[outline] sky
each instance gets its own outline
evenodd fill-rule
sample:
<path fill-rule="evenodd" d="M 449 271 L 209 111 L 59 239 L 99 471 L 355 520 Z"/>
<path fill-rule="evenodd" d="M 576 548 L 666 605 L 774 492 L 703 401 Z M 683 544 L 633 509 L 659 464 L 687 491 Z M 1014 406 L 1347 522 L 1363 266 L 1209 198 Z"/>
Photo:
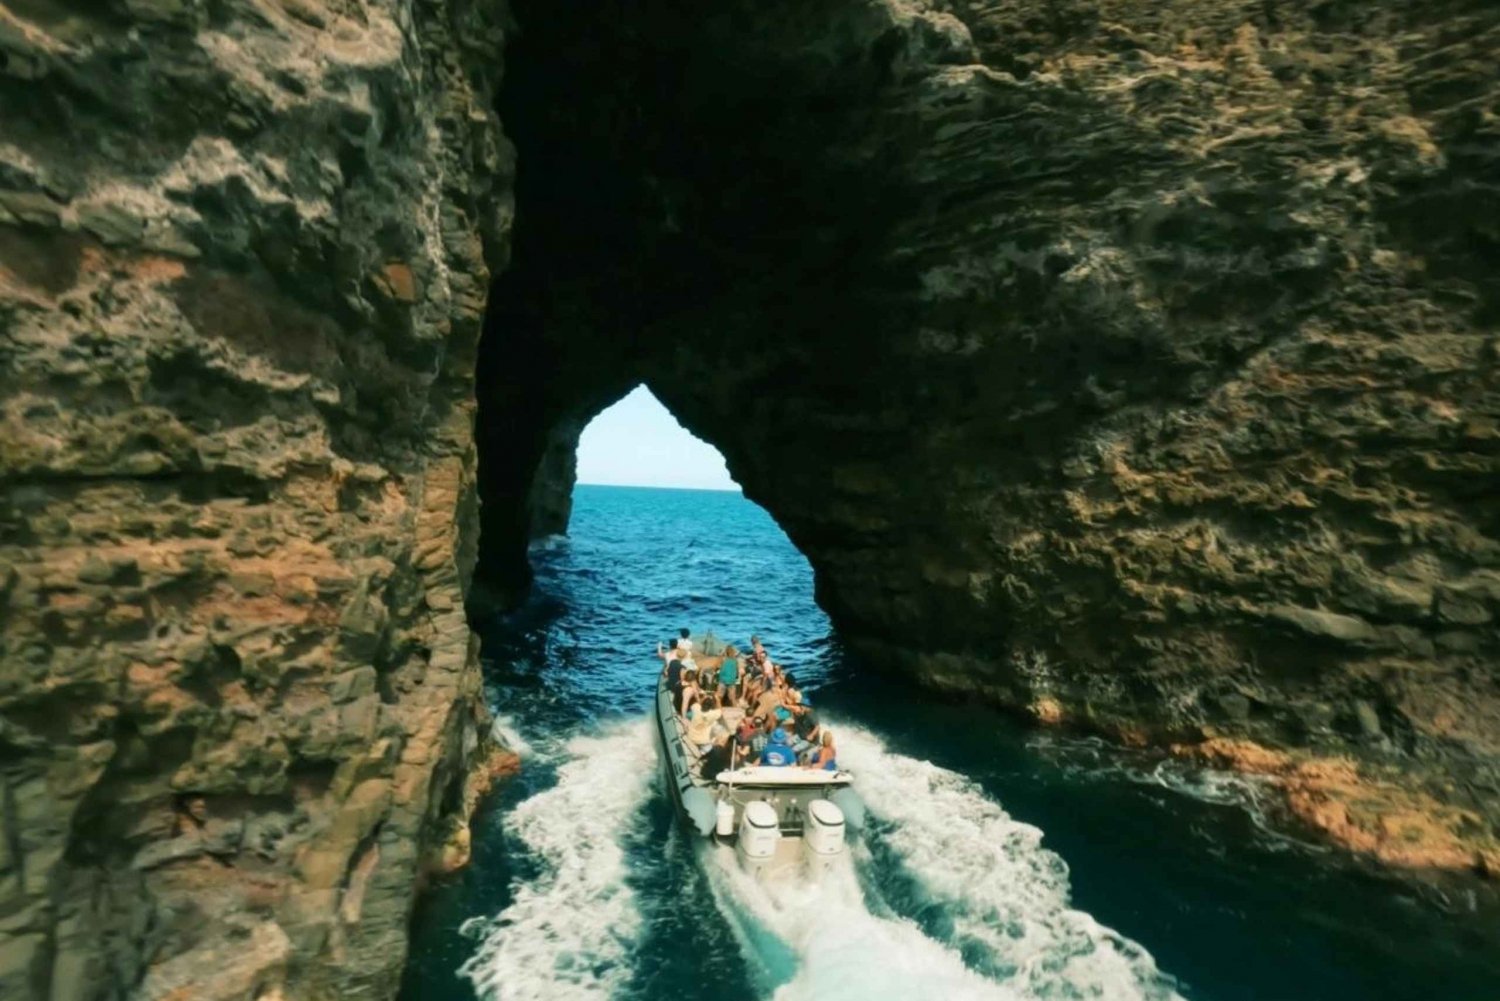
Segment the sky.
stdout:
<path fill-rule="evenodd" d="M 577 478 L 579 483 L 731 490 L 740 489 L 731 478 L 720 453 L 685 430 L 645 386 L 638 386 L 621 400 L 600 413 L 582 432 L 577 451 Z"/>

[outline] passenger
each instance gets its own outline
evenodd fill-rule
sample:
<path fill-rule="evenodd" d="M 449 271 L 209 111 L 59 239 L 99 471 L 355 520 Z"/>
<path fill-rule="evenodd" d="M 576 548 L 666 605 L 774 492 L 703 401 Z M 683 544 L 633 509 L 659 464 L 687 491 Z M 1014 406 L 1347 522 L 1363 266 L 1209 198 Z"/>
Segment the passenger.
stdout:
<path fill-rule="evenodd" d="M 765 749 L 776 726 L 774 717 L 762 716 L 755 718 L 756 732 L 752 740 L 752 747 L 755 755 L 759 756 Z"/>
<path fill-rule="evenodd" d="M 758 699 L 754 707 L 754 716 L 771 716 L 782 704 L 782 694 L 775 686 L 767 685 Z"/>
<path fill-rule="evenodd" d="M 686 730 L 686 740 L 701 752 L 706 752 L 714 743 L 714 728 L 721 715 L 713 696 L 706 696 L 701 703 L 690 708 L 686 717 L 688 724 Z"/>
<path fill-rule="evenodd" d="M 790 721 L 793 716 L 792 708 L 794 695 L 801 696 L 797 692 L 784 683 L 779 686 L 779 693 L 781 697 L 781 704 L 774 710 L 779 721 Z"/>
<path fill-rule="evenodd" d="M 674 709 L 681 714 L 681 696 L 683 685 L 683 664 L 678 660 L 674 658 L 667 663 L 663 673 L 666 679 L 668 691 L 672 694 Z"/>
<path fill-rule="evenodd" d="M 758 752 L 754 747 L 756 728 L 753 722 L 747 719 L 742 721 L 734 736 L 733 745 L 732 767 L 736 768 L 754 763 L 758 758 Z"/>
<path fill-rule="evenodd" d="M 659 641 L 656 655 L 664 661 L 669 661 L 677 658 L 679 653 L 678 646 L 679 640 L 673 637 L 665 649 Z"/>
<path fill-rule="evenodd" d="M 821 744 L 806 767 L 830 771 L 838 771 L 833 734 L 825 728 L 822 731 Z"/>
<path fill-rule="evenodd" d="M 737 648 L 731 645 L 727 647 L 722 658 L 718 674 L 718 687 L 717 694 L 722 699 L 730 690 L 739 686 L 740 680 L 740 666 Z"/>
<path fill-rule="evenodd" d="M 691 707 L 701 700 L 703 693 L 698 684 L 698 671 L 689 667 L 683 674 L 682 694 L 679 700 L 679 713 L 685 717 Z"/>
<path fill-rule="evenodd" d="M 800 695 L 793 695 L 791 702 L 793 717 L 795 738 L 793 745 L 799 760 L 806 760 L 807 756 L 818 748 L 820 741 L 820 720 L 815 710 L 801 699 Z"/>
<path fill-rule="evenodd" d="M 774 680 L 774 672 L 776 666 L 764 649 L 760 649 L 755 656 L 755 665 L 760 674 L 765 682 L 770 685 Z"/>
<path fill-rule="evenodd" d="M 792 732 L 789 724 L 773 729 L 761 754 L 759 763 L 763 766 L 780 767 L 790 766 L 796 764 L 796 758 L 791 746 Z"/>
<path fill-rule="evenodd" d="M 692 657 L 693 643 L 689 629 L 684 627 L 679 630 L 679 639 L 677 642 L 678 649 L 690 658 Z"/>
<path fill-rule="evenodd" d="M 732 767 L 734 758 L 731 735 L 726 734 L 713 741 L 703 758 L 702 774 L 706 777 L 713 777 Z"/>

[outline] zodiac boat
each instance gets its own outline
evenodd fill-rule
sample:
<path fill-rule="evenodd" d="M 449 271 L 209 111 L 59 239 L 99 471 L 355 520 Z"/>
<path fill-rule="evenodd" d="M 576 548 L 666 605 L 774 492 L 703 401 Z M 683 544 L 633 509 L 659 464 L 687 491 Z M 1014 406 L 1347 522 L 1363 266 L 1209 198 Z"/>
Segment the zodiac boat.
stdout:
<path fill-rule="evenodd" d="M 816 878 L 844 854 L 847 832 L 857 832 L 864 823 L 864 807 L 852 786 L 853 776 L 843 769 L 835 772 L 796 767 L 745 766 L 713 775 L 703 775 L 701 755 L 685 741 L 686 724 L 675 712 L 672 695 L 663 677 L 658 683 L 654 719 L 666 788 L 681 822 L 694 834 L 734 847 L 740 866 L 757 879 Z"/>

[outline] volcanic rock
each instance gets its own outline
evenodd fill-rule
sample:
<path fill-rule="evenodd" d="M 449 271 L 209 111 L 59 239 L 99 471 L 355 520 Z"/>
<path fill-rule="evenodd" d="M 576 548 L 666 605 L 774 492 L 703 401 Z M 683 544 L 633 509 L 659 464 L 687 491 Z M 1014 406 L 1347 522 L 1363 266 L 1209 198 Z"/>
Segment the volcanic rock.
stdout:
<path fill-rule="evenodd" d="M 7 998 L 388 998 L 398 984 L 417 875 L 474 804 L 472 772 L 492 755 L 474 643 L 461 610 L 476 534 L 473 366 L 490 269 L 505 261 L 512 157 L 492 109 L 505 11 L 495 2 L 173 2 L 0 5 L 0 664 L 0 994 Z"/>
<path fill-rule="evenodd" d="M 1139 742 L 1253 745 L 1334 838 L 1396 864 L 1497 868 L 1487 851 L 1500 817 L 1500 379 L 1500 77 L 1500 11 L 1477 0 L 1291 4 L 1244 0 L 826 0 L 814 3 L 516 0 L 517 36 L 499 0 L 116 0 L 85 5 L 13 0 L 0 7 L 0 386 L 0 989 L 5 997 L 387 998 L 394 990 L 418 873 L 460 849 L 473 772 L 493 757 L 465 607 L 476 562 L 490 600 L 511 601 L 525 588 L 527 541 L 565 527 L 576 437 L 591 415 L 641 382 L 726 456 L 731 472 L 810 558 L 821 605 L 870 662 L 942 690 Z M 1393 808 L 1367 817 L 1350 806 L 1372 780 Z M 1426 823 L 1441 851 L 1394 851 Z"/>

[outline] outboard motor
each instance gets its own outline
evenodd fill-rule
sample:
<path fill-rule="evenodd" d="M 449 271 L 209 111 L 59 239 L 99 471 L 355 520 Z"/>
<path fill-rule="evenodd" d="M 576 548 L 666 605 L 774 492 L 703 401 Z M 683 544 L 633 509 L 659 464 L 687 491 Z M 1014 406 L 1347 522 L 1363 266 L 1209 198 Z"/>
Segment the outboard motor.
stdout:
<path fill-rule="evenodd" d="M 807 808 L 803 836 L 803 863 L 809 878 L 816 879 L 829 869 L 845 849 L 845 818 L 838 806 L 826 799 L 817 799 L 810 802 Z"/>
<path fill-rule="evenodd" d="M 737 847 L 737 854 L 741 868 L 758 879 L 765 876 L 773 860 L 780 837 L 779 824 L 775 810 L 768 802 L 755 801 L 746 804 L 740 826 Z"/>

